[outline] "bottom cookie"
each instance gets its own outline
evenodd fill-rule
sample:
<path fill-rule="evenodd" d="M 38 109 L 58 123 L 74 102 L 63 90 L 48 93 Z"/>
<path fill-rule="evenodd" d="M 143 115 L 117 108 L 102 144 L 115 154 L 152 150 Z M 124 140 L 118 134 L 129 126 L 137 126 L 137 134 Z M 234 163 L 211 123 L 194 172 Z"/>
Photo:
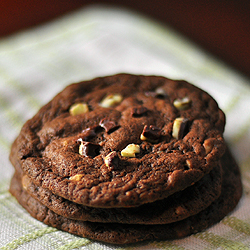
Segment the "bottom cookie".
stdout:
<path fill-rule="evenodd" d="M 125 244 L 138 242 L 148 240 L 166 240 L 182 238 L 189 235 L 203 230 L 211 226 L 219 221 L 235 208 L 242 194 L 242 187 L 239 169 L 230 152 L 227 152 L 223 157 L 221 161 L 223 170 L 223 180 L 222 189 L 220 197 L 207 208 L 199 213 L 183 220 L 174 223 L 159 225 L 146 225 L 107 223 L 87 222 L 69 219 L 55 213 L 29 195 L 23 188 L 17 177 L 13 177 L 10 188 L 10 192 L 16 197 L 19 202 L 32 216 L 48 225 L 70 233 L 91 239 L 108 243 L 117 244 Z"/>

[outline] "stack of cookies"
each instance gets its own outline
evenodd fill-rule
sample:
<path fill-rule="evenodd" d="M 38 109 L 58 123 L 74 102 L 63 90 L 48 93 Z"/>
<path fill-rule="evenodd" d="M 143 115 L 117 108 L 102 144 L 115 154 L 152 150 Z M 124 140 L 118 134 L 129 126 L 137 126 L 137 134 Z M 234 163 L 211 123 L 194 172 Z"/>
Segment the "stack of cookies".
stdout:
<path fill-rule="evenodd" d="M 32 216 L 50 226 L 84 237 L 103 242 L 118 244 L 132 243 L 147 240 L 161 240 L 181 238 L 203 230 L 218 222 L 236 207 L 242 193 L 242 188 L 239 170 L 223 139 L 225 117 L 214 99 L 204 91 L 184 81 L 178 81 L 156 76 L 142 76 L 126 74 L 119 74 L 70 85 L 57 95 L 32 118 L 25 123 L 19 135 L 12 146 L 10 157 L 15 172 L 9 189 L 19 202 Z"/>

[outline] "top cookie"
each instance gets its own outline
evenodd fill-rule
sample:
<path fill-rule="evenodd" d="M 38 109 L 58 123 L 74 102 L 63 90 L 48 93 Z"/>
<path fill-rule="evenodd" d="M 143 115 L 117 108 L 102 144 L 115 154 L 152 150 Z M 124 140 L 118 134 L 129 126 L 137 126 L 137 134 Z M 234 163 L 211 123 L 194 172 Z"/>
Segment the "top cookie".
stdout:
<path fill-rule="evenodd" d="M 202 90 L 184 81 L 178 81 L 156 76 L 141 76 L 125 74 L 120 74 L 112 76 L 99 78 L 70 85 L 45 106 L 31 119 L 25 123 L 18 137 L 12 147 L 10 158 L 14 166 L 18 163 L 34 183 L 50 190 L 54 193 L 67 199 L 83 205 L 106 208 L 111 207 L 132 207 L 162 199 L 197 182 L 215 166 L 224 152 L 225 146 L 222 135 L 225 123 L 224 115 L 213 98 Z"/>

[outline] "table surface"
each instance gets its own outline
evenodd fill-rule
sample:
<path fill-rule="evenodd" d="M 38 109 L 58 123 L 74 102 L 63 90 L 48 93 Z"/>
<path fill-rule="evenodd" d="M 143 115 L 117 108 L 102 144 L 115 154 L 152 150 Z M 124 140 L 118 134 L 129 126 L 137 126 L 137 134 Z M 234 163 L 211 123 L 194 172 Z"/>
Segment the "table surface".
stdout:
<path fill-rule="evenodd" d="M 202 0 L 198 1 L 194 0 L 187 0 L 179 1 L 171 0 L 165 1 L 161 0 L 157 0 L 153 2 L 149 0 L 98 0 L 94 1 L 86 0 L 77 0 L 69 1 L 55 0 L 51 1 L 45 0 L 24 0 L 18 1 L 10 0 L 8 1 L 0 0 L 0 36 L 5 36 L 26 28 L 42 23 L 69 12 L 94 3 L 101 3 L 110 4 L 114 6 L 124 6 L 147 15 L 173 27 L 189 38 L 233 67 L 245 74 L 249 76 L 250 74 L 250 1 L 246 0 L 214 0 L 210 1 Z"/>

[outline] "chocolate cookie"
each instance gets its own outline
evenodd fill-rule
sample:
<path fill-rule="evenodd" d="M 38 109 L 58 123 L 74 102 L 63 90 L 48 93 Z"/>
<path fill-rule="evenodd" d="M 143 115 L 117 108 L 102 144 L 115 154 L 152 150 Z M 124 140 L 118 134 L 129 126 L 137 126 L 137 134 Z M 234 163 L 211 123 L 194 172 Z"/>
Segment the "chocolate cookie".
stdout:
<path fill-rule="evenodd" d="M 54 194 L 48 190 L 34 185 L 26 175 L 22 177 L 22 185 L 28 194 L 56 213 L 63 216 L 71 219 L 96 222 L 109 223 L 125 223 L 129 224 L 133 223 L 138 224 L 165 224 L 175 222 L 179 220 L 182 220 L 203 210 L 219 197 L 221 190 L 222 179 L 221 172 L 221 167 L 219 163 L 210 173 L 206 175 L 192 186 L 189 187 L 172 195 L 165 199 L 145 204 L 141 206 L 133 208 L 97 208 L 84 206 L 67 200 Z"/>
<path fill-rule="evenodd" d="M 103 208 L 118 207 L 133 207 L 165 198 L 176 192 L 184 189 L 199 180 L 216 166 L 225 149 L 225 145 L 222 137 L 225 121 L 224 115 L 213 98 L 198 88 L 184 81 L 176 81 L 161 77 L 153 76 L 140 76 L 123 74 L 100 78 L 71 85 L 65 89 L 46 105 L 31 119 L 25 123 L 17 139 L 12 147 L 10 158 L 14 165 L 19 165 L 36 186 L 41 186 L 66 199 L 83 205 Z"/>
<path fill-rule="evenodd" d="M 220 220 L 235 208 L 242 194 L 242 188 L 240 175 L 238 167 L 230 153 L 228 152 L 222 157 L 223 178 L 222 191 L 220 197 L 207 208 L 199 213 L 195 215 L 180 221 L 174 223 L 158 225 L 142 225 L 130 224 L 108 223 L 86 222 L 76 220 L 72 220 L 56 214 L 40 203 L 28 194 L 22 187 L 19 181 L 14 178 L 12 179 L 10 191 L 15 195 L 21 205 L 27 209 L 31 215 L 46 224 L 68 232 L 92 239 L 109 243 L 122 244 L 132 243 L 147 240 L 161 240 L 181 238 L 205 229 L 209 227 Z"/>

